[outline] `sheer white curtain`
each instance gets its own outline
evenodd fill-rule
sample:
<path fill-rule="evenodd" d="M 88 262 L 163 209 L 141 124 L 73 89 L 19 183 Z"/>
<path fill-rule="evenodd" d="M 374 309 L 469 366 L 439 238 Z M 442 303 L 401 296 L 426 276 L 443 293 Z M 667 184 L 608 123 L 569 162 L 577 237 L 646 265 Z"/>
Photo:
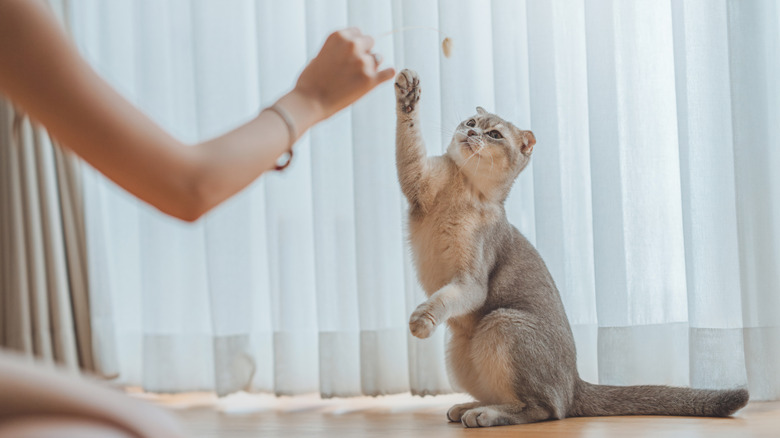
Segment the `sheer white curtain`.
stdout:
<path fill-rule="evenodd" d="M 72 25 L 77 43 L 96 68 L 134 102 L 179 138 L 191 142 L 212 137 L 248 118 L 285 92 L 330 31 L 353 24 L 374 35 L 402 26 L 438 27 L 455 41 L 452 59 L 442 57 L 437 33 L 418 29 L 376 41 L 388 64 L 418 70 L 423 84 L 422 121 L 430 154 L 442 153 L 455 124 L 480 105 L 534 131 L 539 142 L 532 165 L 521 176 L 507 203 L 509 217 L 538 247 L 559 285 L 577 340 L 581 375 L 588 380 L 615 384 L 660 383 L 706 387 L 749 386 L 754 399 L 780 399 L 780 277 L 778 273 L 780 185 L 779 89 L 780 10 L 774 1 L 519 1 L 515 0 L 273 1 L 120 1 L 74 0 Z M 165 217 L 134 200 L 88 168 L 85 172 L 93 321 L 99 358 L 115 367 L 123 382 L 162 392 L 213 389 L 222 394 L 242 389 L 290 394 L 317 391 L 328 397 L 410 391 L 430 395 L 452 390 L 443 361 L 445 329 L 423 342 L 410 337 L 406 318 L 421 299 L 403 230 L 405 206 L 395 179 L 393 89 L 387 83 L 358 103 L 312 130 L 299 143 L 291 169 L 267 176 L 196 224 L 187 225 Z"/>

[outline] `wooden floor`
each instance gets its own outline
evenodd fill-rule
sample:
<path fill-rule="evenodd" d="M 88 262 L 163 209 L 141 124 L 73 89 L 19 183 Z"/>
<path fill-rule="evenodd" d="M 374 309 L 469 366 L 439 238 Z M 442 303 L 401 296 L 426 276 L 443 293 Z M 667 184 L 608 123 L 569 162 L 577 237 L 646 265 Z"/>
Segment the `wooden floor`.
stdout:
<path fill-rule="evenodd" d="M 247 437 L 329 437 L 340 438 L 363 437 L 495 437 L 548 438 L 553 437 L 603 438 L 612 437 L 736 438 L 759 437 L 780 437 L 780 402 L 766 403 L 752 403 L 733 418 L 721 419 L 677 417 L 621 417 L 577 418 L 526 425 L 475 429 L 465 429 L 459 424 L 446 422 L 445 414 L 450 405 L 468 400 L 467 396 L 457 395 L 420 398 L 407 395 L 373 398 L 322 400 L 315 396 L 276 399 L 270 396 L 240 394 L 219 400 L 205 395 L 174 396 L 155 400 L 171 409 L 179 416 L 192 437 L 242 438 Z"/>

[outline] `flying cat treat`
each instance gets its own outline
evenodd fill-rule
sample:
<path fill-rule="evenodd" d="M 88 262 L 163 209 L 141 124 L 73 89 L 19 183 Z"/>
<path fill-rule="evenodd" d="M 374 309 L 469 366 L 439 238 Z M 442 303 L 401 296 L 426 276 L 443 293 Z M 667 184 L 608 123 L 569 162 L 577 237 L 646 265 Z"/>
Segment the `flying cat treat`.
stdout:
<path fill-rule="evenodd" d="M 451 56 L 452 46 L 452 40 L 448 37 L 446 37 L 442 42 L 442 51 L 445 57 L 449 58 Z"/>

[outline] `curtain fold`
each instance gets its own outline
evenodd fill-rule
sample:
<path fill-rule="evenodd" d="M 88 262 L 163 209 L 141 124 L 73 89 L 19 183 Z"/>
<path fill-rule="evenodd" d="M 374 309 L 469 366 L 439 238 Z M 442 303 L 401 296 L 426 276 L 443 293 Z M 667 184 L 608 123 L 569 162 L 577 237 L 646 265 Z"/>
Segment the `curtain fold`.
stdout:
<path fill-rule="evenodd" d="M 80 164 L 73 154 L 57 146 L 44 130 L 34 124 L 8 101 L 0 99 L 0 235 L 1 274 L 0 291 L 0 346 L 19 351 L 49 363 L 57 363 L 73 371 L 80 369 L 104 377 L 116 376 L 97 359 L 110 356 L 104 352 L 94 355 L 87 273 L 86 246 Z M 47 0 L 48 5 L 60 22 L 67 28 L 69 12 L 67 0 Z"/>
<path fill-rule="evenodd" d="M 780 233 L 777 213 L 780 190 L 776 169 L 780 163 L 780 133 L 776 122 L 780 113 L 778 86 L 773 80 L 780 72 L 779 50 L 780 46 L 780 31 L 778 24 L 780 9 L 773 1 L 742 2 L 732 1 L 727 4 L 732 105 L 732 121 L 740 266 L 741 309 L 744 332 L 745 358 L 748 380 L 757 397 L 764 399 L 780 397 L 780 374 L 769 370 L 780 358 L 780 331 L 776 312 L 780 307 L 780 277 L 778 273 Z"/>
<path fill-rule="evenodd" d="M 77 163 L 71 155 L 55 146 L 45 131 L 33 125 L 7 102 L 1 101 L 0 106 L 0 138 L 3 156 L 0 182 L 2 229 L 2 304 L 2 346 L 34 356 L 50 363 L 55 362 L 73 370 L 83 369 L 101 374 L 102 370 L 94 362 L 89 311 L 89 297 L 85 276 L 84 230 L 81 224 L 79 174 Z"/>
<path fill-rule="evenodd" d="M 306 61 L 316 54 L 329 31 L 354 25 L 377 37 L 375 50 L 392 66 L 417 70 L 422 80 L 421 120 L 429 154 L 442 154 L 456 125 L 479 105 L 535 132 L 538 142 L 532 164 L 522 173 L 506 203 L 508 217 L 538 248 L 559 286 L 577 343 L 579 372 L 586 380 L 609 384 L 670 384 L 717 388 L 748 385 L 755 400 L 780 399 L 780 337 L 775 315 L 780 311 L 780 278 L 777 274 L 779 188 L 773 170 L 780 165 L 777 84 L 780 13 L 773 1 L 466 0 L 318 1 L 124 1 L 74 0 L 70 22 L 77 44 L 91 63 L 126 96 L 183 141 L 194 142 L 212 137 L 250 117 L 288 90 Z M 408 333 L 407 318 L 424 296 L 416 280 L 404 228 L 406 205 L 397 186 L 394 163 L 394 100 L 392 84 L 385 84 L 351 107 L 311 130 L 298 144 L 295 161 L 286 172 L 267 175 L 196 224 L 182 224 L 144 206 L 87 167 L 82 173 L 96 361 L 117 371 L 121 382 L 163 392 L 212 389 L 221 394 L 244 390 L 294 394 L 317 391 L 325 397 L 410 391 L 423 395 L 454 391 L 444 364 L 446 329 L 421 342 Z M 426 28 L 439 29 L 455 42 L 451 59 L 441 55 L 441 34 Z M 381 33 L 406 26 L 411 29 L 380 38 Z"/>
<path fill-rule="evenodd" d="M 720 367 L 705 368 L 690 366 L 691 384 L 695 386 L 738 386 L 746 383 L 745 357 L 754 355 L 744 350 L 742 308 L 740 288 L 740 258 L 737 220 L 736 185 L 734 161 L 735 145 L 732 118 L 733 109 L 730 89 L 728 7 L 726 3 L 688 2 L 674 2 L 673 10 L 674 49 L 683 214 L 688 300 L 690 358 L 692 364 L 703 361 L 721 363 Z M 703 107 L 709 108 L 705 117 L 701 113 Z"/>

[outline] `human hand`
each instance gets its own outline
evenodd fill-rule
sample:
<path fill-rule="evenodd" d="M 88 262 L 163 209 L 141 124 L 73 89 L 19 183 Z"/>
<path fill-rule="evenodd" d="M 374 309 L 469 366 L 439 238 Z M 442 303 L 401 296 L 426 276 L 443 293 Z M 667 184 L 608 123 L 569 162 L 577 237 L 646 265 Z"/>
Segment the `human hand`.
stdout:
<path fill-rule="evenodd" d="M 318 55 L 312 60 L 299 77 L 295 90 L 310 99 L 317 108 L 319 120 L 325 119 L 354 102 L 379 84 L 394 77 L 395 73 L 393 67 L 379 71 L 378 68 L 381 58 L 369 53 L 375 42 L 371 36 L 362 34 L 358 28 L 349 28 L 335 32 L 329 36 Z"/>

